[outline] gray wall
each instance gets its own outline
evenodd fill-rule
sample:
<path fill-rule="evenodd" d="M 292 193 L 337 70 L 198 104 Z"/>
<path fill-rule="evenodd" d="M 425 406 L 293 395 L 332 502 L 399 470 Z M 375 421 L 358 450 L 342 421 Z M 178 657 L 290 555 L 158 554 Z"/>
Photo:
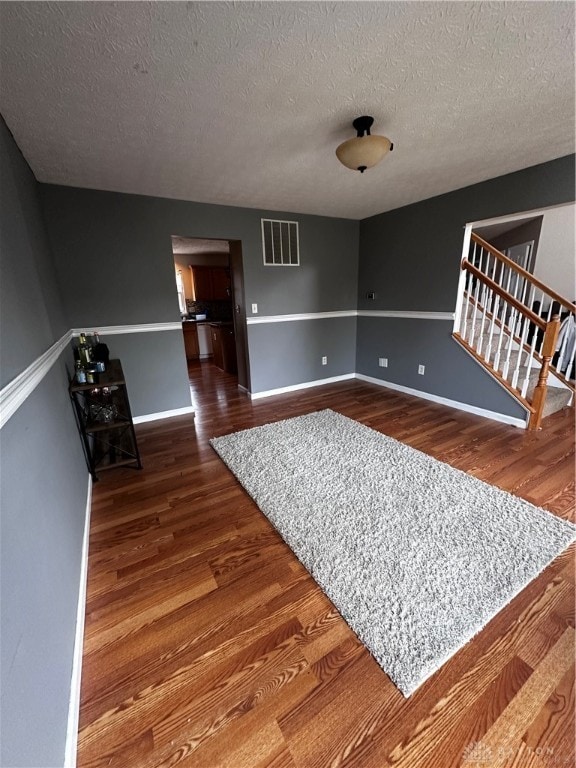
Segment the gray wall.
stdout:
<path fill-rule="evenodd" d="M 41 185 L 41 191 L 46 220 L 68 318 L 73 327 L 133 324 L 180 320 L 175 287 L 171 235 L 238 240 L 242 242 L 246 307 L 257 302 L 259 315 L 330 311 L 356 308 L 359 222 L 332 218 L 298 215 L 45 185 Z M 265 267 L 262 262 L 261 217 L 299 220 L 301 267 Z M 257 347 L 259 336 L 251 335 L 249 339 L 250 366 L 254 393 L 269 377 L 266 359 Z M 307 362 L 301 370 L 297 361 L 306 357 L 308 344 L 322 344 L 319 326 L 310 329 L 312 337 L 299 336 L 300 354 L 295 354 L 295 368 L 288 371 L 289 383 L 298 383 L 310 375 Z M 151 360 L 133 359 L 126 373 L 132 377 L 131 397 L 138 398 L 137 386 L 146 379 Z M 182 391 L 186 376 L 177 355 L 165 369 L 165 385 Z M 173 409 L 188 405 L 178 393 L 174 392 Z M 269 326 L 267 339 L 284 332 L 276 326 Z M 354 355 L 355 338 L 351 338 L 347 354 Z M 323 327 L 322 333 L 338 333 Z"/>
<path fill-rule="evenodd" d="M 359 373 L 495 412 L 524 419 L 526 411 L 489 375 L 484 375 L 476 362 L 457 344 L 451 339 L 452 321 L 391 318 L 358 317 L 357 369 Z M 388 358 L 388 368 L 382 368 L 377 365 L 380 357 Z M 418 374 L 418 364 L 426 365 L 424 376 Z"/>
<path fill-rule="evenodd" d="M 497 178 L 363 220 L 360 225 L 360 254 L 358 296 L 358 309 L 453 311 L 459 275 L 459 264 L 462 253 L 464 226 L 469 222 L 560 204 L 574 200 L 575 186 L 574 155 L 566 157 Z M 376 291 L 376 301 L 366 299 L 368 291 Z"/>
<path fill-rule="evenodd" d="M 157 413 L 191 405 L 190 388 L 188 378 L 182 330 L 178 330 L 147 333 L 116 334 L 102 337 L 102 341 L 108 346 L 111 358 L 120 358 L 126 379 L 126 384 L 133 417 Z"/>
<path fill-rule="evenodd" d="M 358 295 L 358 309 L 374 310 L 427 311 L 454 312 L 465 223 L 560 204 L 574 199 L 574 159 L 572 155 L 369 218 L 360 222 L 360 249 Z M 388 319 L 371 318 L 369 323 L 359 321 L 357 343 L 357 372 L 511 415 L 517 415 L 518 407 L 511 396 L 502 397 L 498 387 L 480 367 L 462 357 L 450 336 L 451 324 L 433 320 L 431 329 L 426 322 L 401 321 L 393 323 Z M 391 348 L 391 369 L 373 369 L 378 356 L 387 356 L 382 347 Z M 413 375 L 425 352 L 432 362 L 425 376 Z M 436 370 L 442 365 L 454 365 L 455 376 L 438 376 Z M 376 300 L 366 299 L 366 292 L 376 292 Z"/>
<path fill-rule="evenodd" d="M 0 116 L 1 222 L 1 264 L 2 268 L 0 314 L 0 347 L 2 351 L 2 365 L 0 371 L 0 386 L 4 386 L 25 368 L 67 330 L 45 234 L 36 182 L 4 122 Z"/>
<path fill-rule="evenodd" d="M 80 579 L 80 567 L 88 476 L 68 394 L 64 355 L 0 431 L 1 463 L 0 513 L 1 545 L 0 568 L 1 590 L 0 634 L 1 638 L 1 766 L 47 767 L 63 765 Z M 0 119 L 0 257 L 1 261 L 0 302 L 2 309 L 2 385 L 15 377 L 62 335 L 65 326 L 38 204 L 36 182 L 5 126 Z"/>
<path fill-rule="evenodd" d="M 268 324 L 248 325 L 248 336 L 252 356 L 251 361 L 253 368 L 253 392 L 259 392 L 351 373 L 355 372 L 356 317 L 330 318 Z M 327 365 L 321 365 L 322 356 L 327 356 Z"/>

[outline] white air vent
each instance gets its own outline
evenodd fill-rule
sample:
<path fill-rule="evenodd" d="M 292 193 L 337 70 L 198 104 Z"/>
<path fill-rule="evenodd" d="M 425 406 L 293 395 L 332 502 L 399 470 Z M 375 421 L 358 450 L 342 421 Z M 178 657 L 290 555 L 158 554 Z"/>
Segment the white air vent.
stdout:
<path fill-rule="evenodd" d="M 273 266 L 299 266 L 299 251 L 298 222 L 262 219 L 262 237 L 264 265 Z"/>

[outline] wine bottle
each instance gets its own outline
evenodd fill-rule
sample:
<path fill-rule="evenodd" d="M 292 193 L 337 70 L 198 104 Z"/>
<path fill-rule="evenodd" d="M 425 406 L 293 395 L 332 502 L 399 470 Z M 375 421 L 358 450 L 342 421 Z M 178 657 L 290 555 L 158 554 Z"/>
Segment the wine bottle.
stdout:
<path fill-rule="evenodd" d="M 87 365 L 91 362 L 92 358 L 91 353 L 91 347 L 87 342 L 86 335 L 82 332 L 79 336 L 79 345 L 78 343 L 79 358 L 82 365 Z"/>

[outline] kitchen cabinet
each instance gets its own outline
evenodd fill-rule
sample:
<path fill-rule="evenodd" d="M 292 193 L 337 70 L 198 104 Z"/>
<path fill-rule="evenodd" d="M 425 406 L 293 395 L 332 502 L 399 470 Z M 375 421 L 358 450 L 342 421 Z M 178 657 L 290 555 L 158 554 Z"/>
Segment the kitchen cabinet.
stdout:
<path fill-rule="evenodd" d="M 108 361 L 105 371 L 95 374 L 97 382 L 80 384 L 73 380 L 69 383 L 69 391 L 89 470 L 94 480 L 98 480 L 97 473 L 109 469 L 122 466 L 133 466 L 138 469 L 142 468 L 131 412 L 127 390 L 121 363 L 117 358 Z"/>
<path fill-rule="evenodd" d="M 185 351 L 187 360 L 199 359 L 199 351 L 198 330 L 195 322 L 185 321 L 182 324 L 183 330 Z"/>
<path fill-rule="evenodd" d="M 212 275 L 211 277 L 212 268 L 199 266 L 191 266 L 193 287 L 194 300 L 199 301 L 208 301 L 212 300 L 213 293 L 212 284 Z"/>
<path fill-rule="evenodd" d="M 229 268 L 224 267 L 191 266 L 194 288 L 194 297 L 196 301 L 223 301 L 231 299 L 231 285 L 230 272 Z"/>
<path fill-rule="evenodd" d="M 233 323 L 215 323 L 210 326 L 211 332 L 213 355 L 213 361 L 216 366 L 228 373 L 233 374 L 237 374 L 236 350 Z"/>
<path fill-rule="evenodd" d="M 230 269 L 223 267 L 217 267 L 212 269 L 212 273 L 211 277 L 212 281 L 213 299 L 216 300 L 230 300 L 231 296 L 231 288 Z"/>

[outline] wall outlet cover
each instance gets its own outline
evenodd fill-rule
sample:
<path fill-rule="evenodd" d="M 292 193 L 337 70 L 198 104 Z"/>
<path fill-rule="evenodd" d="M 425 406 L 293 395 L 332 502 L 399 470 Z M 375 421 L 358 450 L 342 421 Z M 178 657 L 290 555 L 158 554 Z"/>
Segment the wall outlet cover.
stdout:
<path fill-rule="evenodd" d="M 257 314 L 258 312 L 258 307 L 257 303 L 253 303 L 252 306 L 252 312 L 253 314 Z"/>
<path fill-rule="evenodd" d="M 327 365 L 327 356 L 323 356 L 322 359 L 322 365 Z"/>
<path fill-rule="evenodd" d="M 379 367 L 388 367 L 388 359 L 386 358 L 379 358 Z"/>
<path fill-rule="evenodd" d="M 425 371 L 425 366 L 423 365 L 419 365 L 418 368 L 418 374 L 423 375 L 424 375 Z"/>

